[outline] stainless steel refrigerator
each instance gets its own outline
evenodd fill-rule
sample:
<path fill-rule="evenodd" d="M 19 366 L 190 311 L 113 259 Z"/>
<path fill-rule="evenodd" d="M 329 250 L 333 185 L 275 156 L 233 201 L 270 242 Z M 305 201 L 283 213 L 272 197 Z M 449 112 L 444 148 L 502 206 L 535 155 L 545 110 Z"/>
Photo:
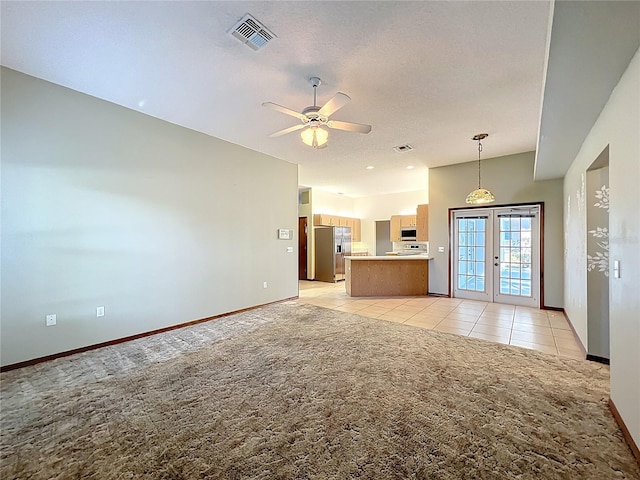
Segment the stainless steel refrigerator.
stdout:
<path fill-rule="evenodd" d="M 351 227 L 315 227 L 315 276 L 316 280 L 328 282 L 335 282 L 345 280 L 345 261 L 344 257 L 351 255 Z"/>

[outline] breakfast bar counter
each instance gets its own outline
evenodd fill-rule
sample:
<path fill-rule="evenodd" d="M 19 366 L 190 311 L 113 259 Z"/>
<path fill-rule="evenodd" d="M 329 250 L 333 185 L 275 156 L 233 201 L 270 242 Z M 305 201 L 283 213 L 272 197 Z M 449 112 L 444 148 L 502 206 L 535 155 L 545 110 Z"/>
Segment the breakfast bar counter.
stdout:
<path fill-rule="evenodd" d="M 415 296 L 428 294 L 428 273 L 429 261 L 433 258 L 425 255 L 407 255 L 395 256 L 357 256 L 345 257 L 345 282 L 347 294 L 351 296 L 363 297 L 370 296 Z"/>

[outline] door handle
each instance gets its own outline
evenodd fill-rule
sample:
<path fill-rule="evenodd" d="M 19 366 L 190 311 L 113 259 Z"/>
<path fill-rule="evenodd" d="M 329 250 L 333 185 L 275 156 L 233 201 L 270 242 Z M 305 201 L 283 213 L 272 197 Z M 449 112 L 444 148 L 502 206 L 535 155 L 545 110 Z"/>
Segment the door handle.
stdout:
<path fill-rule="evenodd" d="M 498 263 L 494 263 L 494 266 L 499 266 L 499 264 Z"/>

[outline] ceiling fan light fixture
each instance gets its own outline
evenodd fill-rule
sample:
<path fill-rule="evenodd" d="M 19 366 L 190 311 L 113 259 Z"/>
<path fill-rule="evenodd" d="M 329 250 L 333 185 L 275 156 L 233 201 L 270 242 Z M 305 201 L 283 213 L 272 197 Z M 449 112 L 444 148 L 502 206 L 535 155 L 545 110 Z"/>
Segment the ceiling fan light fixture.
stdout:
<path fill-rule="evenodd" d="M 481 141 L 489 135 L 485 133 L 476 134 L 473 138 L 471 139 L 478 142 L 478 188 L 467 195 L 466 200 L 466 204 L 485 204 L 494 202 L 496 200 L 494 194 L 490 191 L 481 187 L 481 158 L 482 146 Z"/>
<path fill-rule="evenodd" d="M 268 107 L 297 118 L 303 123 L 272 133 L 269 137 L 278 137 L 302 129 L 301 138 L 305 144 L 314 148 L 326 148 L 329 134 L 325 128 L 367 134 L 372 130 L 370 125 L 334 120 L 330 120 L 330 116 L 344 106 L 351 100 L 349 96 L 341 92 L 337 93 L 320 108 L 317 104 L 317 88 L 321 83 L 320 78 L 312 76 L 309 80 L 314 90 L 314 97 L 313 106 L 306 107 L 301 113 L 271 102 L 264 102 L 263 106 Z"/>
<path fill-rule="evenodd" d="M 304 129 L 301 133 L 301 136 L 303 143 L 314 148 L 321 147 L 327 143 L 328 139 L 328 131 L 322 128 L 315 126 Z"/>

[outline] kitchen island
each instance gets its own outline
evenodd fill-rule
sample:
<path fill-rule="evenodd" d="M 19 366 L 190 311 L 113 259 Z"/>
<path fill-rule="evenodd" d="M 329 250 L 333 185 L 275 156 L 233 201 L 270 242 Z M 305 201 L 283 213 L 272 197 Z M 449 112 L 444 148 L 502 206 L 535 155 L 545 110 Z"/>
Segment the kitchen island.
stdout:
<path fill-rule="evenodd" d="M 351 256 L 345 257 L 345 287 L 348 295 L 360 297 L 367 296 L 415 296 L 428 294 L 428 279 L 429 261 L 433 258 L 425 255 L 395 255 L 393 256 Z"/>

